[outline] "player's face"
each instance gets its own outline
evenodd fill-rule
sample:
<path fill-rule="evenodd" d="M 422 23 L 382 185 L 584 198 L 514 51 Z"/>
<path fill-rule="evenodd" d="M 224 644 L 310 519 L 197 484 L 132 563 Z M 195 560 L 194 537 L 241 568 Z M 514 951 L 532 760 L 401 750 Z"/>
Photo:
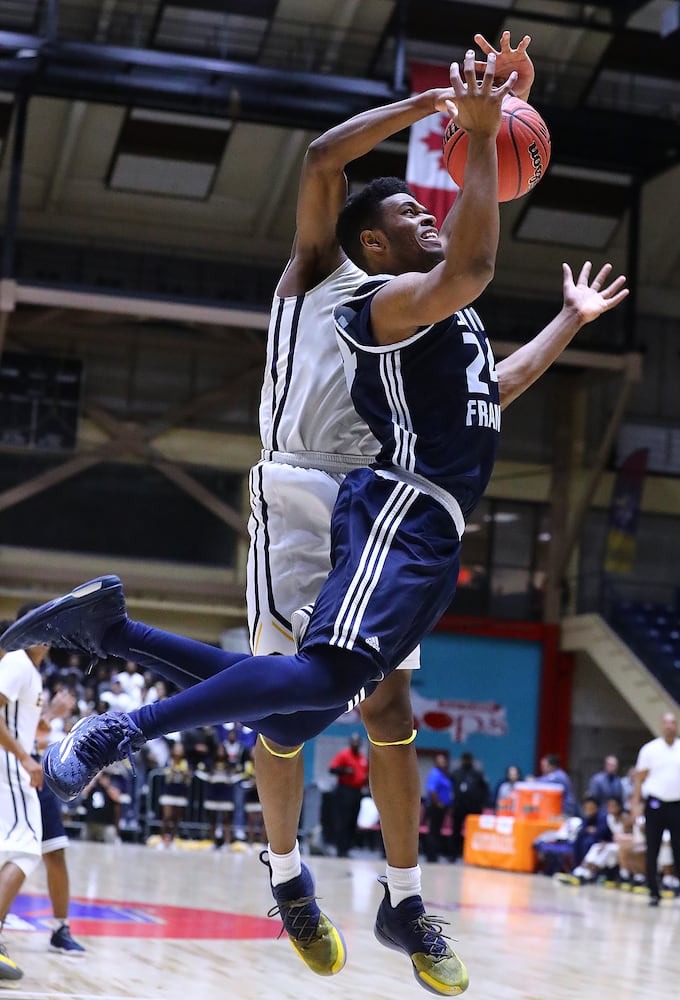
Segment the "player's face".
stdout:
<path fill-rule="evenodd" d="M 412 271 L 427 272 L 444 259 L 444 248 L 439 236 L 435 217 L 409 194 L 400 193 L 387 197 L 381 204 L 381 219 L 380 228 L 387 242 L 387 253 L 383 268 L 384 272 L 397 274 Z"/>

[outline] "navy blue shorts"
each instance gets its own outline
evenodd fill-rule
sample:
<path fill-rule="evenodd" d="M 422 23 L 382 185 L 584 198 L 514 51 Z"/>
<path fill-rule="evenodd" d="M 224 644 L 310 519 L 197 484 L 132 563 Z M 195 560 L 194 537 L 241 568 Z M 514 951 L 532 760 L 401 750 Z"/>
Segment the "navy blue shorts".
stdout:
<path fill-rule="evenodd" d="M 451 515 L 438 501 L 409 484 L 385 478 L 368 469 L 356 469 L 347 475 L 340 488 L 331 523 L 332 569 L 317 598 L 303 646 L 304 650 L 321 643 L 366 654 L 385 675 L 393 671 L 435 626 L 454 598 L 459 570 L 460 541 Z"/>
<path fill-rule="evenodd" d="M 60 801 L 47 785 L 43 783 L 43 788 L 38 793 L 41 811 L 43 831 L 42 840 L 42 850 L 43 854 L 63 848 L 67 845 L 68 841 L 62 819 L 62 809 Z"/>

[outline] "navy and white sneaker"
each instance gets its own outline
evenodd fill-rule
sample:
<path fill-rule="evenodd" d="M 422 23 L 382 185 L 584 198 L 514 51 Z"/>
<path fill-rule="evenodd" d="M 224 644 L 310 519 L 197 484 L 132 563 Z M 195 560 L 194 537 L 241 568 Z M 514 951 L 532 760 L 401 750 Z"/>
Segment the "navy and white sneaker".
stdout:
<path fill-rule="evenodd" d="M 102 769 L 120 760 L 129 759 L 131 763 L 134 752 L 142 747 L 146 741 L 144 735 L 127 714 L 120 712 L 107 712 L 100 715 L 87 716 L 78 721 L 63 740 L 49 745 L 43 757 L 43 772 L 46 783 L 63 802 L 72 802 Z"/>
<path fill-rule="evenodd" d="M 426 915 L 421 896 L 417 895 L 405 899 L 394 908 L 391 904 L 386 877 L 379 877 L 386 893 L 378 911 L 374 932 L 378 941 L 388 948 L 406 953 L 410 958 L 415 978 L 424 989 L 438 996 L 458 996 L 467 989 L 469 982 L 468 973 L 463 963 L 447 943 L 442 932 L 442 925 L 446 921 Z"/>
<path fill-rule="evenodd" d="M 107 658 L 102 646 L 102 639 L 108 628 L 127 617 L 125 600 L 121 582 L 117 576 L 109 575 L 100 577 L 80 585 L 68 594 L 46 603 L 24 615 L 9 627 L 0 637 L 0 648 L 7 652 L 42 644 L 85 653 L 101 658 Z"/>
<path fill-rule="evenodd" d="M 62 924 L 59 928 L 54 931 L 51 936 L 49 946 L 49 951 L 73 957 L 81 957 L 85 955 L 86 949 L 72 937 L 68 924 Z"/>

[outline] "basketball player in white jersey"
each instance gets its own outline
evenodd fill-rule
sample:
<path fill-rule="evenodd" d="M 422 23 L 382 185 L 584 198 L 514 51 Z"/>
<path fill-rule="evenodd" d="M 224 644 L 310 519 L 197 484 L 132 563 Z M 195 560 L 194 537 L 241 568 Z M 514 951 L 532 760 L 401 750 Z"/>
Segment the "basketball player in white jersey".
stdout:
<path fill-rule="evenodd" d="M 53 909 L 53 929 L 50 939 L 49 951 L 79 957 L 86 951 L 71 935 L 68 920 L 70 896 L 65 850 L 68 843 L 61 816 L 61 803 L 42 780 L 41 763 L 32 753 L 38 740 L 49 730 L 49 720 L 65 715 L 72 707 L 73 697 L 62 691 L 45 707 L 40 669 L 49 649 L 45 644 L 27 649 L 21 657 L 16 653 L 4 654 L 0 648 L 0 753 L 3 759 L 0 768 L 0 916 L 0 924 L 4 921 L 25 878 L 34 867 L 33 850 L 35 837 L 46 869 L 48 891 Z M 24 973 L 7 955 L 5 945 L 0 940 L 0 979 L 19 979 Z M 18 837 L 24 839 L 30 848 L 30 858 L 25 858 L 21 852 L 11 860 Z M 27 702 L 39 711 L 37 727 L 29 740 L 30 717 L 36 713 L 27 709 Z M 25 822 L 13 825 L 20 804 L 26 796 Z M 35 817 L 32 803 L 37 790 L 38 824 Z M 19 617 L 33 605 L 25 605 L 18 612 Z M 30 787 L 24 790 L 25 777 L 30 778 Z M 18 689 L 24 693 L 14 697 Z M 2 622 L 0 628 L 11 623 Z"/>
<path fill-rule="evenodd" d="M 42 684 L 39 665 L 48 651 L 48 646 L 34 646 L 27 649 L 5 654 L 0 661 L 0 785 L 0 934 L 12 904 L 26 878 L 35 868 L 41 859 L 42 824 L 40 807 L 36 790 L 42 786 L 42 767 L 31 755 L 41 714 Z M 9 958 L 5 944 L 0 939 L 0 981 L 14 981 L 23 978 L 23 970 Z"/>
<path fill-rule="evenodd" d="M 437 111 L 445 111 L 444 98 L 450 91 L 429 91 L 389 106 L 368 111 L 327 132 L 309 146 L 301 173 L 292 256 L 277 286 L 272 307 L 260 411 L 263 459 L 250 473 L 251 512 L 247 599 L 252 653 L 294 653 L 296 629 L 305 621 L 295 611 L 314 601 L 330 569 L 330 521 L 340 482 L 347 471 L 370 463 L 377 450 L 376 440 L 354 409 L 346 384 L 332 319 L 333 309 L 366 280 L 366 274 L 346 257 L 335 238 L 336 220 L 348 194 L 344 167 L 393 134 Z M 418 649 L 359 706 L 370 744 L 370 784 L 380 817 L 387 862 L 386 875 L 392 906 L 422 893 L 418 859 L 420 784 L 409 690 L 411 669 L 419 667 Z M 296 901 L 314 894 L 313 877 L 301 862 L 297 836 L 304 785 L 301 747 L 283 747 L 259 736 L 255 752 L 258 786 L 269 840 L 268 853 L 272 887 L 293 945 L 309 967 L 320 975 L 334 974 L 344 966 L 344 942 L 328 918 L 313 903 L 314 934 L 299 942 L 288 913 L 296 914 Z M 434 934 L 441 946 L 430 970 L 431 992 L 454 996 L 468 985 L 464 968 L 438 932 Z M 513 70 L 520 73 L 514 91 L 526 100 L 533 80 L 533 67 L 527 55 L 528 36 L 513 50 L 506 31 L 497 54 L 496 77 L 505 80 Z M 478 34 L 475 40 L 487 54 L 495 50 Z M 423 935 L 433 933 L 433 927 L 423 923 Z"/>

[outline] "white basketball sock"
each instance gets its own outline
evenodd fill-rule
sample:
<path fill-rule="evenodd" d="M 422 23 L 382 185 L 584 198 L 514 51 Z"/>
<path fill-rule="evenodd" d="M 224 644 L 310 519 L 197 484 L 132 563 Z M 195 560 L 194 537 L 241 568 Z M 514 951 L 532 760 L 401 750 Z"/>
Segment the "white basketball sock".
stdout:
<path fill-rule="evenodd" d="M 411 868 L 397 868 L 386 864 L 386 873 L 391 905 L 395 907 L 405 899 L 417 895 L 421 895 L 421 869 L 419 865 Z"/>
<path fill-rule="evenodd" d="M 294 848 L 289 852 L 285 854 L 276 854 L 268 845 L 268 852 L 269 862 L 271 866 L 271 882 L 273 886 L 279 885 L 291 880 L 301 874 L 301 859 L 298 840 L 296 840 Z"/>

